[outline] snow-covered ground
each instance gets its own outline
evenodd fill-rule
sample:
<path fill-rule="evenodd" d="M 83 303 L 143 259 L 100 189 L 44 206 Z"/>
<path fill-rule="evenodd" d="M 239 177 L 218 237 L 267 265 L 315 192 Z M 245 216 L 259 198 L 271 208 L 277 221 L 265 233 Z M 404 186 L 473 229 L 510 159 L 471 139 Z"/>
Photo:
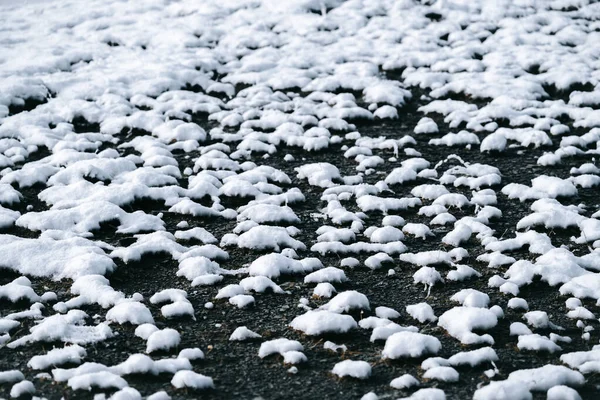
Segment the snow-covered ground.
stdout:
<path fill-rule="evenodd" d="M 527 1 L 411 0 L 266 0 L 30 1 L 21 3 L 0 1 L 0 397 L 76 397 L 88 394 L 119 399 L 298 397 L 313 398 L 520 399 L 600 398 L 599 308 L 600 302 L 600 166 L 600 3 L 582 0 Z"/>

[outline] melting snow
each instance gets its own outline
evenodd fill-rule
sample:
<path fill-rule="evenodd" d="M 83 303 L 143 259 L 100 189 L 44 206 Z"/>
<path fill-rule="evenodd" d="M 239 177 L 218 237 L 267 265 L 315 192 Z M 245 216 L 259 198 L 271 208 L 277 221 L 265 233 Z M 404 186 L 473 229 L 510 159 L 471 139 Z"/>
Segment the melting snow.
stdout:
<path fill-rule="evenodd" d="M 463 344 L 488 346 L 424 360 L 422 382 L 405 373 L 389 385 L 402 390 L 439 381 L 477 384 L 474 399 L 531 399 L 532 391 L 545 392 L 548 399 L 582 397 L 571 386 L 591 385 L 583 376 L 600 372 L 597 346 L 563 354 L 559 359 L 569 367 L 554 365 L 559 353 L 593 341 L 600 293 L 600 213 L 593 199 L 599 183 L 600 118 L 596 56 L 597 6 L 587 1 L 522 2 L 448 1 L 421 2 L 310 0 L 247 2 L 152 2 L 148 4 L 93 0 L 81 7 L 71 2 L 28 2 L 22 5 L 3 4 L 0 67 L 0 266 L 17 274 L 0 284 L 0 298 L 9 305 L 0 319 L 0 343 L 7 351 L 34 352 L 39 341 L 57 347 L 16 361 L 22 370 L 0 371 L 0 382 L 14 384 L 4 395 L 31 396 L 48 388 L 96 391 L 98 398 L 139 399 L 143 395 L 123 377 L 132 374 L 168 374 L 175 390 L 221 389 L 218 370 L 214 379 L 193 371 L 191 361 L 206 357 L 200 348 L 184 348 L 176 358 L 155 359 L 138 353 L 111 367 L 95 363 L 91 346 L 120 344 L 133 333 L 150 355 L 178 351 L 186 324 L 211 322 L 209 359 L 225 346 L 253 346 L 262 336 L 240 325 L 247 322 L 267 338 L 277 327 L 265 329 L 273 318 L 293 336 L 348 335 L 348 346 L 325 342 L 324 349 L 367 357 L 365 361 L 343 360 L 333 366 L 333 375 L 368 379 L 373 361 L 355 341 L 367 339 L 357 327 L 371 330 L 369 340 L 389 359 L 439 354 L 443 330 Z M 540 368 L 500 372 L 494 362 L 510 363 L 510 352 L 497 352 L 490 332 L 506 317 L 511 349 Z M 280 353 L 285 365 L 307 362 L 301 342 L 280 337 L 260 344 L 259 357 Z M 454 368 L 484 367 L 486 377 L 500 380 L 463 379 Z M 441 389 L 425 386 L 408 398 L 435 400 L 447 397 Z M 544 311 L 527 287 L 540 281 L 550 297 Z M 91 362 L 36 377 L 32 372 L 85 361 Z M 286 379 L 297 383 L 306 376 L 294 365 Z M 415 326 L 400 326 L 401 314 L 384 303 L 408 314 Z M 150 293 L 138 286 L 141 281 L 155 285 Z M 427 293 L 417 293 L 410 282 L 425 286 Z M 232 334 L 214 339 L 220 327 Z M 55 380 L 42 386 L 34 377 Z M 147 398 L 169 398 L 164 391 Z M 571 296 L 563 305 L 556 295 Z"/>

